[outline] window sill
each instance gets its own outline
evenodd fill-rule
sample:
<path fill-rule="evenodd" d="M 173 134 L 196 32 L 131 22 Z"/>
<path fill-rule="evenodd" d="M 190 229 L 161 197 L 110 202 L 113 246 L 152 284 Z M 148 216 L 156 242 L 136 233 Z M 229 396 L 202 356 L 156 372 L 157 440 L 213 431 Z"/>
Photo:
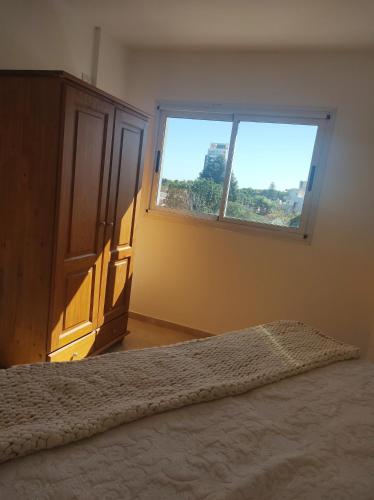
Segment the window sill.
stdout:
<path fill-rule="evenodd" d="M 278 226 L 262 225 L 247 221 L 235 220 L 217 220 L 214 216 L 204 215 L 199 216 L 194 214 L 185 213 L 161 208 L 146 209 L 145 217 L 156 220 L 165 220 L 183 224 L 200 225 L 214 229 L 237 232 L 249 235 L 254 235 L 268 237 L 274 237 L 282 239 L 297 241 L 309 245 L 311 242 L 311 234 L 305 235 L 299 232 Z"/>

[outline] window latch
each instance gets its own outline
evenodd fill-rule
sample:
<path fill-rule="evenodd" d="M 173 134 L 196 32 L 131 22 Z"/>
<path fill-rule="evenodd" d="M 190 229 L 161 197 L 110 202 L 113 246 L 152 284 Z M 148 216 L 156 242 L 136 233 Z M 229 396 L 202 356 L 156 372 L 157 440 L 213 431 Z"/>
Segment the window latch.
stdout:
<path fill-rule="evenodd" d="M 156 154 L 155 171 L 157 173 L 159 173 L 160 169 L 160 162 L 161 156 L 161 152 L 159 149 Z"/>
<path fill-rule="evenodd" d="M 316 169 L 316 167 L 317 166 L 313 165 L 310 172 L 308 184 L 308 191 L 310 192 L 312 189 L 314 181 Z"/>

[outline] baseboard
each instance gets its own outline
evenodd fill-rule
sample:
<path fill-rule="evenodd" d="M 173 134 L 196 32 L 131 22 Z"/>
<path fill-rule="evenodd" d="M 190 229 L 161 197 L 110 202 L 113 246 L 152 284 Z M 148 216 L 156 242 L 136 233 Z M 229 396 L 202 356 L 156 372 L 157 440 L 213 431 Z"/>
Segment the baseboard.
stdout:
<path fill-rule="evenodd" d="M 128 316 L 130 318 L 146 322 L 154 325 L 176 330 L 185 333 L 189 334 L 197 338 L 201 338 L 210 337 L 214 336 L 214 334 L 202 330 L 196 329 L 183 325 L 164 320 L 163 320 L 138 313 L 137 312 L 129 311 Z"/>

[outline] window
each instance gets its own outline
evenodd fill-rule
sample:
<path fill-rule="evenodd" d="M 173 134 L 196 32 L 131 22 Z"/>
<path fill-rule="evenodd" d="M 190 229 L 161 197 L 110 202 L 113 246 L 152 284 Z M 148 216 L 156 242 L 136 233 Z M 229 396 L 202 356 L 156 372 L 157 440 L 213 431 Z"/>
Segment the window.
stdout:
<path fill-rule="evenodd" d="M 177 118 L 169 117 L 166 122 L 163 150 L 162 167 L 162 174 L 157 204 L 170 209 L 187 211 L 198 214 L 210 214 L 218 216 L 222 197 L 228 148 L 232 126 L 232 122 L 213 120 Z"/>
<path fill-rule="evenodd" d="M 327 148 L 327 138 L 331 121 L 331 110 L 268 110 L 264 111 L 241 109 L 225 110 L 220 106 L 180 107 L 160 104 L 153 189 L 151 208 L 175 214 L 194 216 L 224 224 L 241 224 L 245 226 L 279 231 L 303 237 L 308 236 L 317 200 Z"/>

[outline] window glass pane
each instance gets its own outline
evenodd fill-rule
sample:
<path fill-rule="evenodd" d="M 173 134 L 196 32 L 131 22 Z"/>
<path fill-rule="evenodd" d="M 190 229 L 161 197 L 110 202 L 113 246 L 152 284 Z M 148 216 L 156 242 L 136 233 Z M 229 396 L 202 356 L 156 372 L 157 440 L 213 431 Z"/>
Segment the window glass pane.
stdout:
<path fill-rule="evenodd" d="M 163 149 L 161 176 L 157 201 L 157 205 L 173 209 L 201 213 L 218 215 L 221 202 L 226 164 L 232 126 L 231 122 L 208 120 L 176 118 L 167 118 Z"/>
<path fill-rule="evenodd" d="M 249 122 L 240 122 L 236 139 L 232 167 L 232 175 L 228 200 L 225 215 L 229 217 L 256 222 L 289 227 L 299 227 L 315 140 L 318 127 L 313 125 L 307 125 Z"/>

